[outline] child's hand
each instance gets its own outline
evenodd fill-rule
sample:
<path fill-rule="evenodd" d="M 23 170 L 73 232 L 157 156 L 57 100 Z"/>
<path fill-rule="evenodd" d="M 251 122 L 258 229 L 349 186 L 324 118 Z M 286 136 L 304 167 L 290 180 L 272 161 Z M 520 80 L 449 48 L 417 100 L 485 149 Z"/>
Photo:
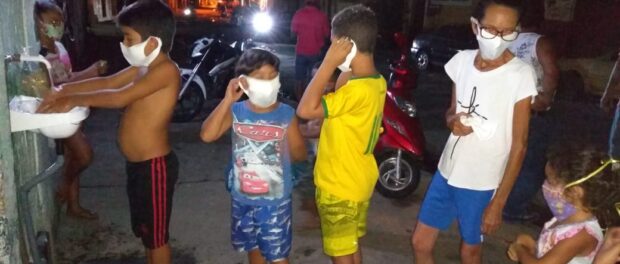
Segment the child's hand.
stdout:
<path fill-rule="evenodd" d="M 529 235 L 525 234 L 521 234 L 519 235 L 518 235 L 514 243 L 516 243 L 522 245 L 525 249 L 529 251 L 530 253 L 535 254 L 537 245 L 537 242 Z"/>
<path fill-rule="evenodd" d="M 347 56 L 352 50 L 353 44 L 348 38 L 340 38 L 335 41 L 333 41 L 329 48 L 327 52 L 323 63 L 324 63 L 335 68 L 336 67 L 344 62 Z"/>
<path fill-rule="evenodd" d="M 461 116 L 470 116 L 466 113 L 462 112 L 454 115 L 452 121 L 449 126 L 449 127 L 453 134 L 457 136 L 465 136 L 470 134 L 473 133 L 473 129 L 469 126 L 464 125 L 460 120 Z"/>
<path fill-rule="evenodd" d="M 97 72 L 99 76 L 102 76 L 106 74 L 108 70 L 108 62 L 105 60 L 101 60 L 97 62 L 96 61 Z"/>
<path fill-rule="evenodd" d="M 73 100 L 73 96 L 63 96 L 56 93 L 49 93 L 44 99 L 37 110 L 37 113 L 63 113 L 68 112 L 76 106 Z"/>
<path fill-rule="evenodd" d="M 513 242 L 509 247 L 507 253 L 509 259 L 515 262 L 518 262 L 519 260 L 517 252 L 517 247 L 520 247 L 521 245 L 515 242 Z"/>
<path fill-rule="evenodd" d="M 240 87 L 240 82 L 246 90 L 250 87 L 249 86 L 246 79 L 239 78 L 234 78 L 230 80 L 230 81 L 227 88 L 225 98 L 227 98 L 233 102 L 237 101 L 243 96 L 244 92 Z"/>

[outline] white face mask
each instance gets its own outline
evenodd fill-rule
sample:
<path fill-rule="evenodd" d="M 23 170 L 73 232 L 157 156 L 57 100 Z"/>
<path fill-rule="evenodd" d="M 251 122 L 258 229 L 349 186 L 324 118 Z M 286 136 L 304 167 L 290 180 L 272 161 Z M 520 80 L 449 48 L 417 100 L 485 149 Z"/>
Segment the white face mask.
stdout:
<path fill-rule="evenodd" d="M 351 50 L 347 56 L 346 57 L 344 62 L 340 65 L 337 67 L 343 72 L 347 72 L 351 71 L 350 65 L 353 59 L 357 53 L 357 48 L 355 42 L 351 40 L 351 41 L 353 45 Z"/>
<path fill-rule="evenodd" d="M 143 42 L 129 47 L 125 46 L 122 42 L 120 44 L 121 50 L 124 57 L 128 62 L 131 66 L 140 67 L 148 67 L 155 59 L 158 55 L 161 49 L 162 43 L 160 38 L 156 37 L 151 37 L 157 40 L 158 46 L 148 55 L 145 54 L 145 48 L 149 39 L 148 38 Z"/>
<path fill-rule="evenodd" d="M 279 75 L 271 80 L 263 80 L 243 75 L 239 76 L 247 80 L 249 86 L 247 90 L 239 81 L 240 87 L 249 98 L 250 102 L 255 105 L 262 108 L 266 108 L 276 103 L 279 90 L 281 85 Z"/>
<path fill-rule="evenodd" d="M 470 20 L 477 28 L 478 34 L 476 34 L 476 38 L 479 45 L 480 54 L 482 58 L 488 60 L 492 60 L 496 59 L 501 56 L 504 51 L 510 46 L 511 42 L 506 41 L 498 35 L 491 39 L 484 38 L 480 35 L 482 35 L 482 29 L 478 20 L 472 17 Z"/>
<path fill-rule="evenodd" d="M 484 59 L 489 60 L 493 60 L 499 58 L 503 53 L 510 45 L 511 43 L 504 40 L 498 36 L 492 39 L 488 39 L 482 38 L 479 33 L 476 37 L 479 45 L 480 56 Z"/>

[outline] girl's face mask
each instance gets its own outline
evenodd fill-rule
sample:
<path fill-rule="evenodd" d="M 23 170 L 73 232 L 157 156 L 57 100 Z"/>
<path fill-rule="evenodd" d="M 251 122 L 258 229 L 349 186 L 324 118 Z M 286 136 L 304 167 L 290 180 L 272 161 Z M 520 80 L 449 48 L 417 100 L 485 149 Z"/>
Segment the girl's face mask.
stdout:
<path fill-rule="evenodd" d="M 569 202 L 565 198 L 563 194 L 564 190 L 564 186 L 553 187 L 546 179 L 542 187 L 543 195 L 552 213 L 557 219 L 558 221 L 562 221 L 568 218 L 574 214 L 577 209 Z"/>
<path fill-rule="evenodd" d="M 61 39 L 64 33 L 64 23 L 60 23 L 56 25 L 55 25 L 51 23 L 43 23 L 42 21 L 42 29 L 44 34 L 48 37 L 57 41 Z"/>
<path fill-rule="evenodd" d="M 263 80 L 243 75 L 239 77 L 242 77 L 246 79 L 249 87 L 244 87 L 240 82 L 240 87 L 249 98 L 250 102 L 255 105 L 262 108 L 266 108 L 276 103 L 279 90 L 281 85 L 279 75 L 271 80 Z"/>

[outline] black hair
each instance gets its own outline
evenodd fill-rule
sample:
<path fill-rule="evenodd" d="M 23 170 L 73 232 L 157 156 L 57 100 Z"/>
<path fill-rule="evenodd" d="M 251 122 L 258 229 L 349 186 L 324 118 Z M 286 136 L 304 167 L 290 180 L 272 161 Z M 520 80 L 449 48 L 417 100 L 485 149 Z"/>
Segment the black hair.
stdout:
<path fill-rule="evenodd" d="M 488 7 L 492 5 L 499 5 L 507 7 L 517 11 L 518 15 L 518 22 L 519 24 L 523 11 L 523 5 L 522 0 L 481 0 L 475 8 L 471 16 L 479 21 L 483 20 L 485 13 Z"/>
<path fill-rule="evenodd" d="M 565 185 L 583 178 L 598 169 L 604 161 L 608 160 L 608 155 L 595 145 L 583 142 L 572 141 L 570 142 L 563 142 L 550 147 L 547 157 L 549 166 L 553 169 L 558 180 Z M 620 201 L 620 179 L 618 171 L 613 171 L 610 164 L 605 169 L 593 177 L 577 185 L 583 189 L 584 195 L 582 201 L 583 207 L 595 215 L 603 226 L 619 225 L 620 217 L 615 207 L 615 203 Z M 570 187 L 565 190 L 566 194 L 574 187 Z"/>
<path fill-rule="evenodd" d="M 33 13 L 35 18 L 40 19 L 42 14 L 51 11 L 56 11 L 62 13 L 62 9 L 55 3 L 49 0 L 37 0 L 34 4 Z"/>
<path fill-rule="evenodd" d="M 355 41 L 358 51 L 365 53 L 373 53 L 374 51 L 378 30 L 376 14 L 369 8 L 363 5 L 359 4 L 348 7 L 342 10 L 335 15 L 332 21 L 332 32 L 335 37 L 347 37 L 354 41 Z"/>
<path fill-rule="evenodd" d="M 117 18 L 117 26 L 124 26 L 129 27 L 139 33 L 143 41 L 152 36 L 161 38 L 162 44 L 161 51 L 165 52 L 169 52 L 171 49 L 176 30 L 176 24 L 173 13 L 167 5 L 160 0 L 140 0 L 122 9 Z"/>
<path fill-rule="evenodd" d="M 248 75 L 265 65 L 269 65 L 274 66 L 275 70 L 279 72 L 280 60 L 276 55 L 269 51 L 264 49 L 256 48 L 251 49 L 247 50 L 242 54 L 237 63 L 235 69 L 235 76 L 244 75 Z"/>

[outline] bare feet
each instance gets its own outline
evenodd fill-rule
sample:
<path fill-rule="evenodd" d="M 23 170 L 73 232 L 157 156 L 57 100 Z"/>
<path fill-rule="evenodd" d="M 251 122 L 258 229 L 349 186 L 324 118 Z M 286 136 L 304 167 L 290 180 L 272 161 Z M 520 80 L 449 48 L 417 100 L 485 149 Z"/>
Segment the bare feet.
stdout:
<path fill-rule="evenodd" d="M 78 205 L 79 206 L 73 208 L 69 207 L 67 209 L 67 215 L 74 218 L 89 220 L 94 220 L 98 219 L 98 215 L 96 213 L 81 207 Z"/>

